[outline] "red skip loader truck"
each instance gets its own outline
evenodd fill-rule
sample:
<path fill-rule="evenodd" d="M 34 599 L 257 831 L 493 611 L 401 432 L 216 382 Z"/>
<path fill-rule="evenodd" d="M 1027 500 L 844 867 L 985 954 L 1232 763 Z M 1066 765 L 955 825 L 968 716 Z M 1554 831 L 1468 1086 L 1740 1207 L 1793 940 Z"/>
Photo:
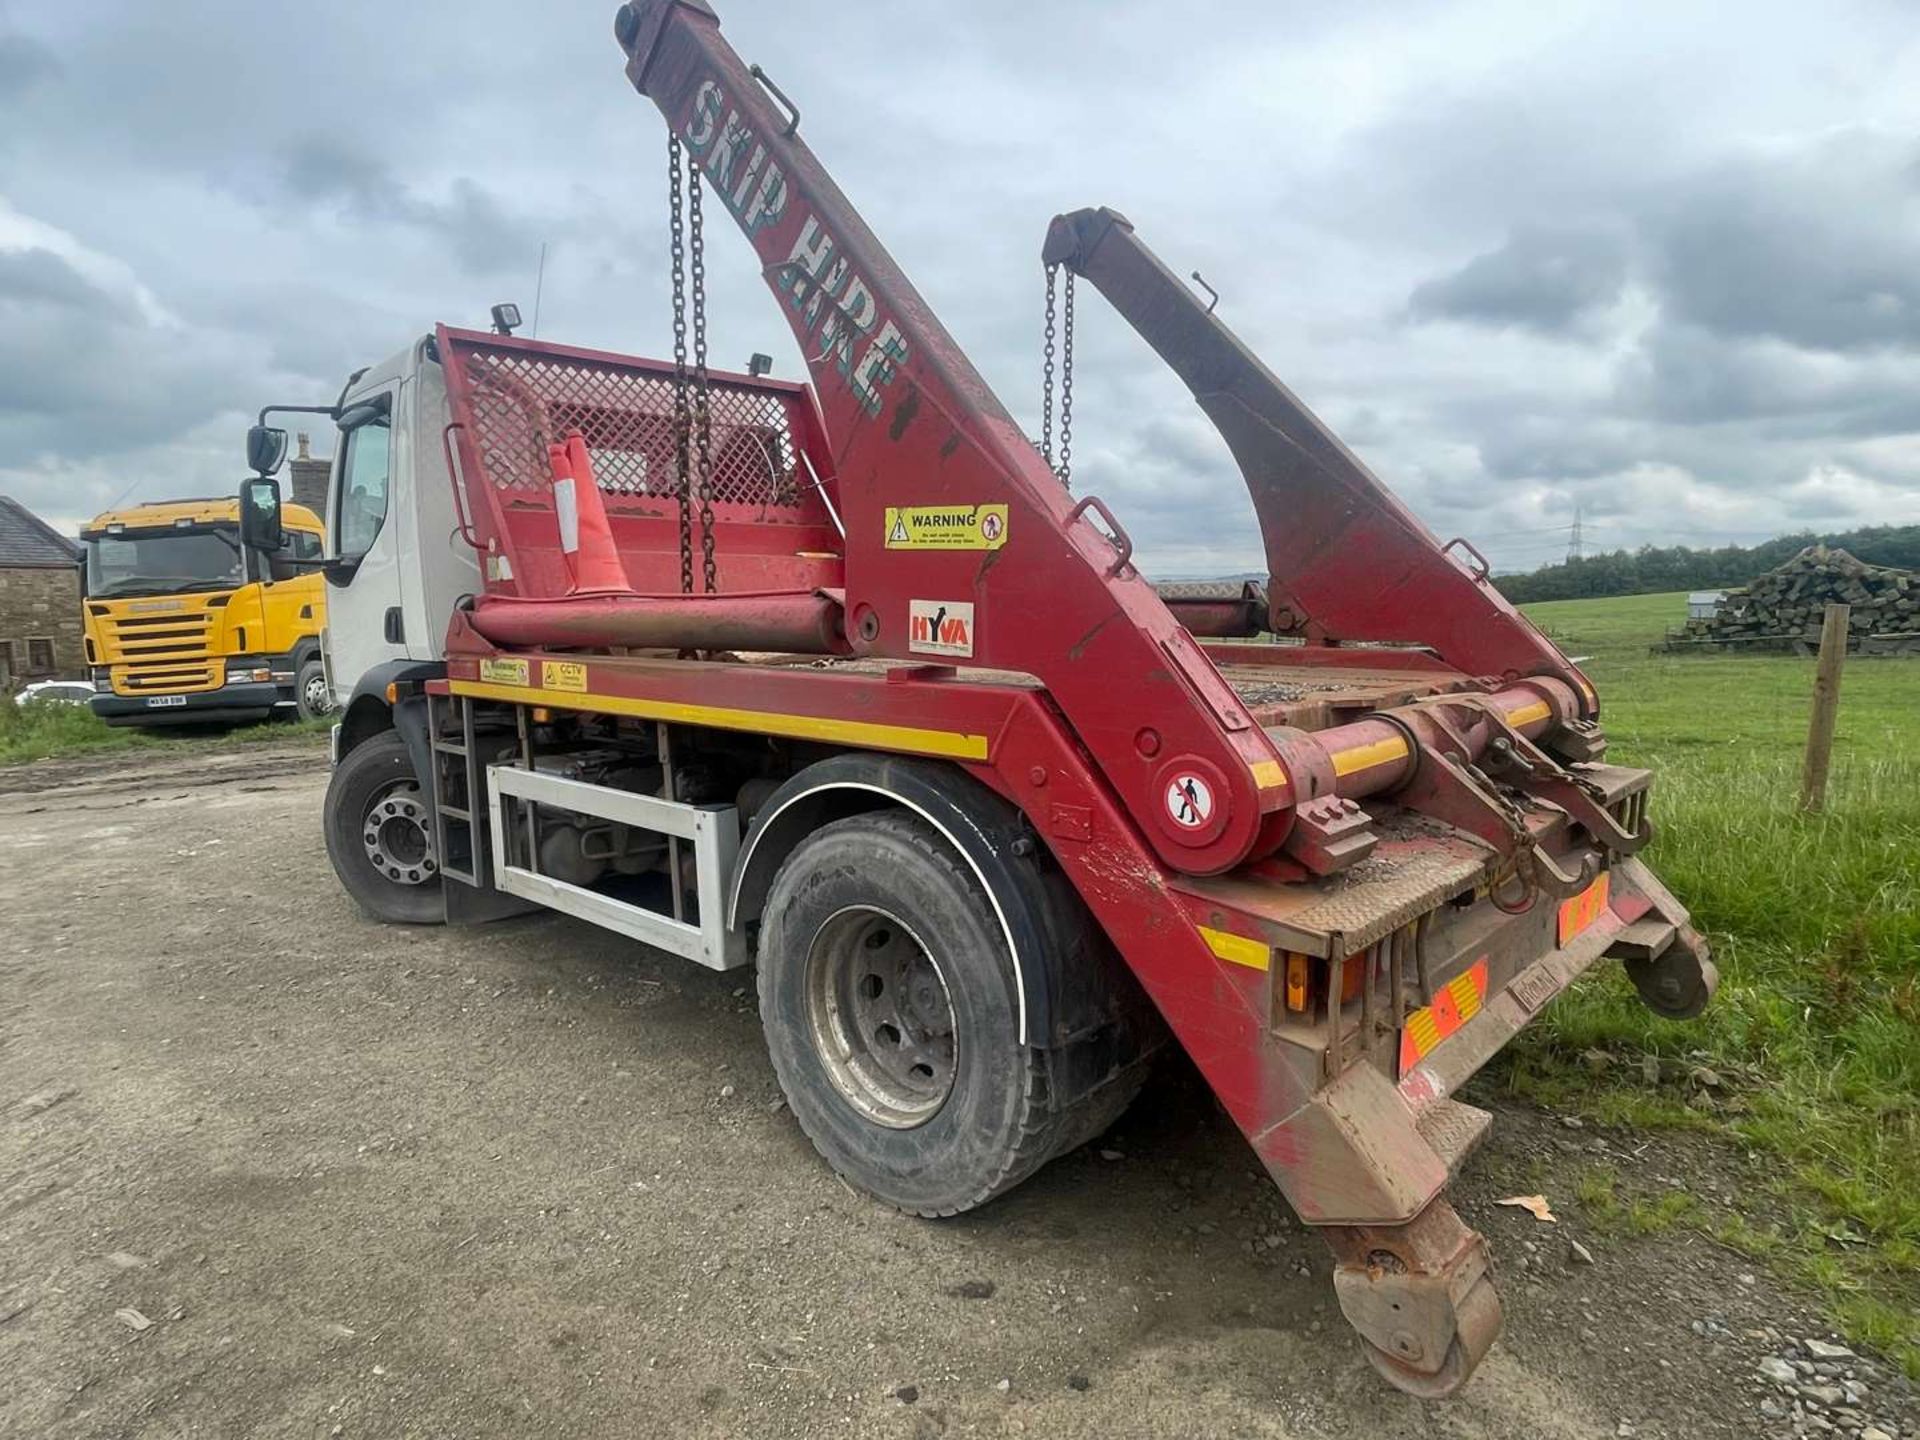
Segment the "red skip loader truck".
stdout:
<path fill-rule="evenodd" d="M 1110 210 L 1060 215 L 1043 241 L 1048 290 L 1066 317 L 1042 447 L 1024 435 L 809 150 L 793 103 L 731 50 L 703 0 L 634 0 L 615 21 L 629 80 L 666 118 L 677 353 L 658 361 L 519 339 L 506 306 L 493 333 L 444 327 L 351 379 L 330 412 L 341 429 L 327 519 L 331 674 L 345 695 L 324 822 L 341 882 L 370 913 L 396 921 L 476 921 L 543 905 L 718 969 L 753 964 L 772 1063 L 795 1118 L 834 1170 L 884 1203 L 930 1217 L 981 1205 L 1112 1123 L 1168 1040 L 1186 1050 L 1292 1207 L 1335 1251 L 1337 1299 L 1381 1375 L 1415 1395 L 1450 1394 L 1471 1374 L 1500 1327 L 1487 1244 L 1448 1205 L 1447 1185 L 1490 1121 L 1454 1092 L 1583 970 L 1616 959 L 1660 1014 L 1698 1014 L 1717 978 L 1686 912 L 1644 866 L 1650 774 L 1605 763 L 1596 692 L 1574 664 L 1499 595 L 1473 545 L 1434 537 Z M 1070 481 L 1071 309 L 1077 280 L 1095 287 L 1187 384 L 1243 471 L 1269 562 L 1268 583 L 1156 587 L 1139 575 L 1123 520 Z M 703 209 L 716 206 L 740 225 L 810 368 L 807 385 L 707 365 Z M 253 544 L 276 543 L 278 484 L 265 474 L 242 489 Z"/>

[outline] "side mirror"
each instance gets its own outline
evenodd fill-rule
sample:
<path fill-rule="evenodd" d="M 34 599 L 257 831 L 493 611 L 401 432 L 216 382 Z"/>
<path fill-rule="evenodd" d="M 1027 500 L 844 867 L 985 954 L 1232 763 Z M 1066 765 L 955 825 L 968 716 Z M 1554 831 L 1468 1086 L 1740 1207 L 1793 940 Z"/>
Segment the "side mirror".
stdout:
<path fill-rule="evenodd" d="M 256 424 L 247 431 L 247 462 L 250 469 L 260 476 L 270 476 L 278 472 L 286 457 L 288 438 L 286 430 Z"/>
<path fill-rule="evenodd" d="M 281 517 L 281 495 L 277 480 L 263 476 L 244 481 L 239 492 L 241 540 L 245 546 L 265 552 L 277 552 L 284 540 Z M 284 431 L 281 435 L 284 449 Z"/>

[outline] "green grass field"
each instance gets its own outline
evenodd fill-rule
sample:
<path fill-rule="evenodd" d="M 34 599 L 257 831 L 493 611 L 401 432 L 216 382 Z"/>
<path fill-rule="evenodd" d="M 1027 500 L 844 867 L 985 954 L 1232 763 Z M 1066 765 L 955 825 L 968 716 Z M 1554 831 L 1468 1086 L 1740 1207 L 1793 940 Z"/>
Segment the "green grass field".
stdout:
<path fill-rule="evenodd" d="M 162 727 L 152 730 L 110 727 L 83 707 L 38 701 L 19 706 L 10 697 L 0 696 L 0 764 L 13 764 L 84 752 L 119 749 L 147 749 L 209 743 L 205 733 L 185 734 Z M 223 743 L 248 743 L 304 735 L 323 736 L 332 722 L 319 719 L 294 723 L 270 722 L 231 729 L 220 737 Z"/>
<path fill-rule="evenodd" d="M 1723 983 L 1710 1013 L 1689 1025 L 1660 1021 L 1642 1008 L 1617 970 L 1594 975 L 1560 1000 L 1509 1056 L 1506 1076 L 1516 1090 L 1609 1120 L 1710 1126 L 1778 1158 L 1777 1183 L 1724 1238 L 1771 1255 L 1823 1288 L 1842 1327 L 1899 1358 L 1920 1379 L 1920 665 L 1905 659 L 1852 659 L 1846 668 L 1828 806 L 1816 817 L 1796 810 L 1814 662 L 1787 657 L 1649 654 L 1649 646 L 1686 613 L 1683 594 L 1534 604 L 1526 610 L 1586 671 L 1599 690 L 1612 761 L 1654 769 L 1657 837 L 1646 856 L 1713 941 Z M 1683 1083 L 1648 1088 L 1635 1061 L 1653 1053 L 1736 1077 L 1730 1103 L 1709 1103 Z"/>

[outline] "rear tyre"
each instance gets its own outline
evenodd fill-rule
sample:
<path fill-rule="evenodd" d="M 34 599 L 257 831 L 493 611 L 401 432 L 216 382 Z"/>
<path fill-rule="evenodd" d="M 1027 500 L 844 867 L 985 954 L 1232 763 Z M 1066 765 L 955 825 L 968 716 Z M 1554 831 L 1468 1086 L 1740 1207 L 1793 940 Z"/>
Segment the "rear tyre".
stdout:
<path fill-rule="evenodd" d="M 315 719 L 333 713 L 334 707 L 326 678 L 324 665 L 319 656 L 313 656 L 299 666 L 296 676 L 295 693 L 298 717 L 303 720 Z"/>
<path fill-rule="evenodd" d="M 931 826 L 904 811 L 861 814 L 827 825 L 796 846 L 775 878 L 765 904 L 758 973 L 760 1008 L 776 1075 L 800 1127 L 836 1172 L 893 1207 L 922 1216 L 951 1215 L 973 1208 L 1027 1178 L 1051 1157 L 1086 1140 L 1117 1116 L 1145 1078 L 1144 1056 L 1069 1103 L 1055 1097 L 1048 1053 L 1019 1041 L 1019 990 L 1005 934 L 978 880 Z"/>
<path fill-rule="evenodd" d="M 403 739 L 397 732 L 387 729 L 348 752 L 333 772 L 325 801 L 324 828 L 329 857 L 347 893 L 373 918 L 400 923 L 442 923 L 445 918 L 443 881 L 435 854 L 429 806 Z"/>

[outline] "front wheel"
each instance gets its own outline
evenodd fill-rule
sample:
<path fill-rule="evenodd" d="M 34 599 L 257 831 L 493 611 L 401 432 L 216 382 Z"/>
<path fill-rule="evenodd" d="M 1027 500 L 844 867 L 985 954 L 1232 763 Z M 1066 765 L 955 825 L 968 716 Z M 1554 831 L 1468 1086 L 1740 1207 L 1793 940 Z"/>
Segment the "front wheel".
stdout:
<path fill-rule="evenodd" d="M 302 720 L 316 719 L 332 713 L 334 708 L 323 662 L 317 655 L 306 660 L 299 666 L 296 677 L 295 696 L 298 716 Z"/>
<path fill-rule="evenodd" d="M 344 887 L 363 910 L 376 919 L 405 923 L 438 923 L 445 920 L 443 882 L 435 849 L 431 813 L 405 743 L 397 731 L 387 730 L 362 743 L 342 758 L 332 775 L 325 802 L 324 827 L 328 854 Z"/>
<path fill-rule="evenodd" d="M 952 1215 L 975 1207 L 1025 1179 L 1053 1156 L 1084 1141 L 1113 1120 L 1144 1078 L 1144 1059 L 1086 1094 L 1067 1100 L 1054 1093 L 1048 1054 L 1020 1040 L 1018 987 L 1004 931 L 976 877 L 930 825 L 901 811 L 856 815 L 818 829 L 790 853 L 769 890 L 759 953 L 759 1004 L 775 1071 L 797 1122 L 835 1171 L 888 1204 L 922 1216 Z"/>

